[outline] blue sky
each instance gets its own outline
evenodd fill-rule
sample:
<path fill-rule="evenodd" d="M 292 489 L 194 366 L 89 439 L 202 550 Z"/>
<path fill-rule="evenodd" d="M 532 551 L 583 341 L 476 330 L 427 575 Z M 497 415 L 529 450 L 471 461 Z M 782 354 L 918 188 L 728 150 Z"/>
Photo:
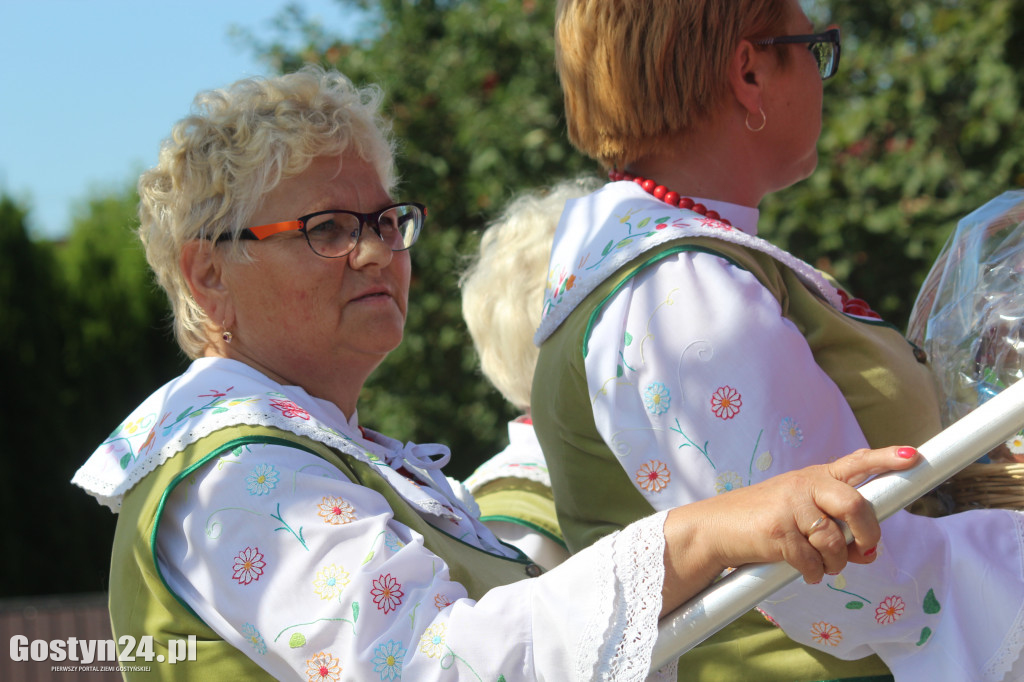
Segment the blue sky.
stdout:
<path fill-rule="evenodd" d="M 200 90 L 222 86 L 242 77 L 267 73 L 255 55 L 228 35 L 231 25 L 243 27 L 266 41 L 276 36 L 272 22 L 288 0 L 0 0 L 0 83 L 4 92 L 0 109 L 0 190 L 26 203 L 33 234 L 57 238 L 69 228 L 72 209 L 96 189 L 122 188 L 134 182 L 141 170 L 155 164 L 160 143 L 176 120 L 187 114 L 193 96 Z M 354 24 L 335 0 L 294 0 L 310 18 L 318 19 L 330 34 L 344 35 Z"/>

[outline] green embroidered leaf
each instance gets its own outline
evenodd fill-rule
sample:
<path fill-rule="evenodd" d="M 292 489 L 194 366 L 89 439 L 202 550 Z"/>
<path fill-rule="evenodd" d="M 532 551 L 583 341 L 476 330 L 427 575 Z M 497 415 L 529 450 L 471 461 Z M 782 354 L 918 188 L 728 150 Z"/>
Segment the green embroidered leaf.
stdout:
<path fill-rule="evenodd" d="M 123 456 L 120 460 L 120 465 L 122 469 L 126 469 L 131 462 L 132 458 L 130 452 Z"/>
<path fill-rule="evenodd" d="M 353 622 L 358 621 L 359 610 L 360 610 L 358 602 L 353 602 L 352 605 L 353 618 Z"/>
<path fill-rule="evenodd" d="M 298 648 L 304 646 L 306 643 L 306 638 L 302 633 L 296 632 L 289 637 L 289 644 L 290 648 Z"/>
<path fill-rule="evenodd" d="M 864 603 L 859 601 L 850 601 L 844 606 L 848 609 L 853 610 L 858 610 L 864 608 Z"/>
<path fill-rule="evenodd" d="M 214 414 L 226 412 L 228 411 L 228 408 L 222 407 L 217 407 L 212 410 L 213 415 Z"/>
<path fill-rule="evenodd" d="M 627 346 L 631 345 L 632 341 L 633 341 L 633 337 L 629 332 L 625 332 L 625 345 Z"/>
<path fill-rule="evenodd" d="M 500 674 L 496 682 L 506 682 L 506 680 L 504 676 Z"/>
<path fill-rule="evenodd" d="M 111 432 L 107 438 L 107 440 L 111 439 L 115 436 L 121 431 L 124 426 L 123 424 L 117 427 Z"/>
<path fill-rule="evenodd" d="M 927 627 L 923 627 L 919 641 L 917 642 L 917 646 L 923 645 L 930 637 L 932 633 L 931 629 Z"/>
<path fill-rule="evenodd" d="M 193 411 L 193 408 L 194 407 L 190 406 L 184 410 L 181 414 L 179 414 L 175 421 L 179 421 L 187 416 Z"/>
<path fill-rule="evenodd" d="M 647 225 L 650 221 L 650 217 L 642 219 L 638 225 L 637 224 L 637 229 L 641 229 Z"/>
<path fill-rule="evenodd" d="M 622 377 L 624 373 L 624 371 L 621 365 L 617 365 L 617 377 Z"/>
<path fill-rule="evenodd" d="M 929 589 L 923 603 L 923 609 L 926 614 L 937 614 L 941 609 L 940 604 L 935 596 L 933 589 Z"/>
<path fill-rule="evenodd" d="M 374 550 L 371 550 L 361 564 L 364 565 L 371 561 L 375 554 Z"/>
<path fill-rule="evenodd" d="M 632 243 L 634 239 L 630 238 L 628 238 L 621 241 L 617 244 L 615 248 L 619 249 L 624 247 Z"/>
<path fill-rule="evenodd" d="M 656 223 L 664 223 L 668 221 L 670 217 L 671 216 L 664 216 L 659 218 L 655 219 Z"/>
<path fill-rule="evenodd" d="M 607 255 L 613 247 L 614 245 L 614 240 L 612 240 L 608 242 L 608 243 L 605 247 L 602 252 L 602 255 Z"/>

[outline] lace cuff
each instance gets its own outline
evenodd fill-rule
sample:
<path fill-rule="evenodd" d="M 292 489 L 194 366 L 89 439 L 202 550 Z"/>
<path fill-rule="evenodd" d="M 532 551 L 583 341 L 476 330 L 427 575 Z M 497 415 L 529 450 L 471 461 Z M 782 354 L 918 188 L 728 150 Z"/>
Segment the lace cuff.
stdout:
<path fill-rule="evenodd" d="M 591 624 L 584 632 L 577 650 L 576 679 L 623 682 L 647 680 L 654 645 L 656 641 L 664 573 L 664 525 L 666 512 L 661 512 L 627 526 L 621 531 L 603 539 L 595 545 L 595 573 L 600 606 Z M 656 672 L 651 679 L 675 680 L 675 664 Z"/>

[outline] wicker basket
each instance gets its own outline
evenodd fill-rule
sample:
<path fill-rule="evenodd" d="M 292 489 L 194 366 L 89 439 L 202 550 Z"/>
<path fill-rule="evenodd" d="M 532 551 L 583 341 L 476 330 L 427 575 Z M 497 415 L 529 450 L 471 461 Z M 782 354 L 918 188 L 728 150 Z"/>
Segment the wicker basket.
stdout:
<path fill-rule="evenodd" d="M 946 484 L 946 491 L 953 498 L 956 512 L 973 509 L 986 508 L 994 508 L 1024 510 L 1024 463 L 975 463 L 967 467 Z"/>

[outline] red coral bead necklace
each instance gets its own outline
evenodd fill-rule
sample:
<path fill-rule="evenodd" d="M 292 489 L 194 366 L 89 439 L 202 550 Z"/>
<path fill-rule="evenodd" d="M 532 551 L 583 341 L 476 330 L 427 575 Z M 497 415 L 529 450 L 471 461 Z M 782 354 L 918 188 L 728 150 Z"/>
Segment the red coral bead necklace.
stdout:
<path fill-rule="evenodd" d="M 684 197 L 653 180 L 625 172 L 612 169 L 608 174 L 610 181 L 630 181 L 634 182 L 651 195 L 671 206 L 691 210 L 710 219 L 714 219 L 731 227 L 731 221 L 723 218 L 716 211 L 707 209 L 703 204 L 695 202 L 692 198 Z"/>
<path fill-rule="evenodd" d="M 671 206 L 691 210 L 710 219 L 714 219 L 731 227 L 730 221 L 721 217 L 716 211 L 707 209 L 704 205 L 696 202 L 688 197 L 684 197 L 651 179 L 646 178 L 629 173 L 612 169 L 608 174 L 610 181 L 630 181 L 634 182 L 651 195 Z M 878 313 L 872 310 L 864 300 L 852 297 L 840 287 L 838 290 L 845 313 L 876 319 L 882 319 Z"/>

